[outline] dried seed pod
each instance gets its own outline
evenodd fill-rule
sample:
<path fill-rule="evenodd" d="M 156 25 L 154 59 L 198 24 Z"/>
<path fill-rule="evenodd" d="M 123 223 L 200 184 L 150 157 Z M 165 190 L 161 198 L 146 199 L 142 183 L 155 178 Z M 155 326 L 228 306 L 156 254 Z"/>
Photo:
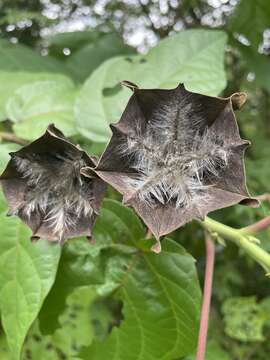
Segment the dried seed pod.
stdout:
<path fill-rule="evenodd" d="M 129 82 L 123 83 L 134 91 L 119 122 L 111 127 L 113 135 L 95 170 L 97 174 L 123 194 L 123 202 L 133 207 L 147 225 L 156 238 L 169 233 L 193 219 L 202 219 L 208 212 L 238 203 L 254 206 L 258 205 L 257 201 L 250 198 L 246 186 L 245 173 L 243 160 L 244 152 L 250 142 L 241 139 L 233 110 L 241 108 L 246 99 L 245 94 L 241 93 L 234 94 L 228 98 L 216 98 L 190 92 L 181 84 L 173 90 L 141 89 Z M 159 250 L 159 242 L 155 249 Z"/>
<path fill-rule="evenodd" d="M 8 215 L 17 215 L 33 230 L 32 240 L 36 242 L 40 237 L 62 243 L 68 238 L 84 235 L 91 237 L 91 230 L 99 210 L 100 204 L 105 194 L 106 184 L 93 172 L 88 172 L 87 177 L 82 172 L 84 167 L 92 167 L 96 166 L 96 160 L 65 139 L 64 135 L 51 124 L 43 136 L 20 150 L 11 154 L 11 159 L 0 178 L 5 196 L 9 205 Z"/>

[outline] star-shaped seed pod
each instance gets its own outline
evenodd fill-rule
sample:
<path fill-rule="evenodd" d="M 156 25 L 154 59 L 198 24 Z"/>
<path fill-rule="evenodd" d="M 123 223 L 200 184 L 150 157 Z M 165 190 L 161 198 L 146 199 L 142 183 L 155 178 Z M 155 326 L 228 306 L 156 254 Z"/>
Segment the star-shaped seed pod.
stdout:
<path fill-rule="evenodd" d="M 234 94 L 228 98 L 220 98 L 207 96 L 187 91 L 182 83 L 173 90 L 147 89 L 140 89 L 135 85 L 129 82 L 123 83 L 134 91 L 119 122 L 111 127 L 113 135 L 95 170 L 99 176 L 123 194 L 123 202 L 135 209 L 158 241 L 154 249 L 158 252 L 160 248 L 159 237 L 173 231 L 193 219 L 203 219 L 208 212 L 238 203 L 254 206 L 258 205 L 257 201 L 250 198 L 246 185 L 243 157 L 249 142 L 241 139 L 234 112 L 242 106 L 246 99 L 245 94 L 241 93 Z"/>
<path fill-rule="evenodd" d="M 40 138 L 16 152 L 10 153 L 11 159 L 8 164 L 0 179 L 4 193 L 9 205 L 8 215 L 18 215 L 33 231 L 32 241 L 37 240 L 41 237 L 52 241 L 58 241 L 63 244 L 65 239 L 85 235 L 91 238 L 91 230 L 97 216 L 101 202 L 105 194 L 106 184 L 93 172 L 88 171 L 87 176 L 83 174 L 84 167 L 95 167 L 96 159 L 90 157 L 83 151 L 68 141 L 61 132 L 51 124 Z"/>

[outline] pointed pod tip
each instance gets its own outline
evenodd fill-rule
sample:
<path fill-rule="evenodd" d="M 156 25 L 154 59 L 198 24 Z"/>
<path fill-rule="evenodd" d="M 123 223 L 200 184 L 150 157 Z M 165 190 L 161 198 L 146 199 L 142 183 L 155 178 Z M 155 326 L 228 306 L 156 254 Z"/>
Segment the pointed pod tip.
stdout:
<path fill-rule="evenodd" d="M 87 166 L 86 167 L 82 167 L 80 170 L 80 174 L 88 178 L 94 178 L 95 176 L 95 174 L 92 168 Z"/>
<path fill-rule="evenodd" d="M 40 238 L 39 236 L 33 235 L 32 235 L 30 239 L 30 240 L 32 243 L 36 243 Z"/>
<path fill-rule="evenodd" d="M 6 214 L 7 217 L 16 216 L 18 215 L 18 211 L 10 209 L 9 209 Z M 0 179 L 1 181 L 1 177 Z"/>
<path fill-rule="evenodd" d="M 139 89 L 139 87 L 135 84 L 132 82 L 127 80 L 123 80 L 122 82 L 121 80 L 121 85 L 126 87 L 133 91 L 133 92 L 137 89 Z"/>
<path fill-rule="evenodd" d="M 95 155 L 91 156 L 87 155 L 91 158 L 90 159 L 93 163 L 95 167 L 97 166 L 99 159 L 99 157 Z"/>
<path fill-rule="evenodd" d="M 155 244 L 151 247 L 151 251 L 157 254 L 159 254 L 161 251 L 161 245 L 160 240 L 157 240 Z"/>
<path fill-rule="evenodd" d="M 124 194 L 122 200 L 122 204 L 127 207 L 131 207 L 133 206 L 132 203 L 132 194 Z"/>
<path fill-rule="evenodd" d="M 79 151 L 83 151 L 82 146 L 81 148 L 80 144 L 76 144 L 76 147 Z"/>
<path fill-rule="evenodd" d="M 86 236 L 86 237 L 88 241 L 91 245 L 95 245 L 96 244 L 96 240 L 91 236 L 93 235 L 90 235 Z"/>
<path fill-rule="evenodd" d="M 232 94 L 230 98 L 232 103 L 233 110 L 239 110 L 243 107 L 247 100 L 247 94 L 243 92 L 240 92 Z"/>
<path fill-rule="evenodd" d="M 179 83 L 177 87 L 178 88 L 186 89 L 184 83 Z"/>
<path fill-rule="evenodd" d="M 66 242 L 66 237 L 65 239 L 64 235 L 61 235 L 58 240 L 58 242 L 62 248 L 64 246 Z"/>
<path fill-rule="evenodd" d="M 47 128 L 46 131 L 50 132 L 55 130 L 56 128 L 54 123 L 50 123 Z"/>
<path fill-rule="evenodd" d="M 47 131 L 45 132 L 51 136 L 63 138 L 65 138 L 65 137 L 61 130 L 60 130 L 56 127 L 54 123 L 50 123 L 52 124 L 49 124 L 46 130 Z"/>
<path fill-rule="evenodd" d="M 258 199 L 254 198 L 245 198 L 247 199 L 243 199 L 239 204 L 247 206 L 253 208 L 259 208 L 261 205 L 260 201 Z"/>

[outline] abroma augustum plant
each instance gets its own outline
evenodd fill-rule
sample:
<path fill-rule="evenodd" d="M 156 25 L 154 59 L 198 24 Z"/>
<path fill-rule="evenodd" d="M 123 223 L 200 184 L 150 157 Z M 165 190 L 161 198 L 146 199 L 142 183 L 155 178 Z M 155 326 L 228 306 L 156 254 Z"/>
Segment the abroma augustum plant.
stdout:
<path fill-rule="evenodd" d="M 228 98 L 219 98 L 202 95 L 190 92 L 181 84 L 173 90 L 141 89 L 129 82 L 123 82 L 134 91 L 119 122 L 111 126 L 113 135 L 96 168 L 95 172 L 104 180 L 113 186 L 124 195 L 123 202 L 127 205 L 132 206 L 141 217 L 158 240 L 153 250 L 160 252 L 159 237 L 171 232 L 192 219 L 203 219 L 208 212 L 238 203 L 254 206 L 258 205 L 257 200 L 250 198 L 247 190 L 243 157 L 249 142 L 241 139 L 233 110 L 240 109 L 246 99 L 246 95 L 242 93 L 237 93 Z"/>
<path fill-rule="evenodd" d="M 113 135 L 99 162 L 66 140 L 60 131 L 51 125 L 42 137 L 15 153 L 11 153 L 11 159 L 1 178 L 3 189 L 10 206 L 9 215 L 17 215 L 32 228 L 34 239 L 42 237 L 63 243 L 65 239 L 82 235 L 91 236 L 91 231 L 105 192 L 105 184 L 100 178 L 113 186 L 124 195 L 123 202 L 127 205 L 133 207 L 156 237 L 158 243 L 152 249 L 159 253 L 160 247 L 159 237 L 171 232 L 192 219 L 203 219 L 208 212 L 238 203 L 256 206 L 258 201 L 249 197 L 246 184 L 243 156 L 249 142 L 241 139 L 233 111 L 240 108 L 246 100 L 245 94 L 237 93 L 228 98 L 217 98 L 198 94 L 187 91 L 183 84 L 172 90 L 149 90 L 141 89 L 126 80 L 123 84 L 131 88 L 134 92 L 119 122 L 111 126 Z"/>
<path fill-rule="evenodd" d="M 91 238 L 93 225 L 98 215 L 101 203 L 106 191 L 106 183 L 110 184 L 123 195 L 123 203 L 134 208 L 156 238 L 156 243 L 151 249 L 157 253 L 161 251 L 160 237 L 173 231 L 193 219 L 202 220 L 211 211 L 239 203 L 253 207 L 258 206 L 258 200 L 250 198 L 246 185 L 244 162 L 244 153 L 250 142 L 241 139 L 234 112 L 242 107 L 246 100 L 246 94 L 236 93 L 227 98 L 212 97 L 190 92 L 181 84 L 172 90 L 150 89 L 140 89 L 128 80 L 122 84 L 132 89 L 133 93 L 119 122 L 111 126 L 112 136 L 99 161 L 68 141 L 58 129 L 50 125 L 44 135 L 15 153 L 11 153 L 11 159 L 0 178 L 9 206 L 8 215 L 18 215 L 33 231 L 32 241 L 43 238 L 63 244 L 66 239 L 84 235 Z M 248 239 L 241 245 L 260 263 L 264 266 L 262 259 L 268 264 L 269 260 L 254 244 L 250 245 Z M 207 326 L 203 325 L 200 339 L 205 339 Z M 203 356 L 205 349 L 198 351 Z M 227 237 L 238 237 L 238 233 Z M 221 224 L 226 236 L 226 228 Z"/>

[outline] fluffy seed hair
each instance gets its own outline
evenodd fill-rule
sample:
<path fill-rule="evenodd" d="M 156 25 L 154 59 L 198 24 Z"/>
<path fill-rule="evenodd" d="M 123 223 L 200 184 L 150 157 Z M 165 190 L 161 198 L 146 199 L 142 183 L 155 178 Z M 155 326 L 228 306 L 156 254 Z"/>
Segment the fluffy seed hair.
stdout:
<path fill-rule="evenodd" d="M 91 229 L 105 191 L 105 184 L 90 170 L 89 175 L 82 174 L 82 168 L 95 166 L 93 160 L 82 151 L 66 140 L 61 132 L 51 125 L 43 136 L 28 146 L 15 153 L 11 153 L 11 159 L 5 171 L 1 177 L 2 185 L 10 206 L 9 214 L 21 217 L 32 229 L 35 237 L 45 237 L 51 240 L 57 240 L 62 244 L 66 238 L 82 235 L 91 236 Z"/>
<path fill-rule="evenodd" d="M 93 193 L 90 179 L 84 177 L 80 174 L 80 170 L 87 165 L 82 158 L 74 158 L 71 154 L 63 153 L 53 155 L 47 154 L 29 154 L 25 159 L 15 154 L 12 159 L 14 165 L 23 179 L 25 179 L 27 186 L 27 191 L 23 202 L 17 210 L 29 219 L 34 214 L 39 214 L 51 229 L 52 233 L 61 241 L 64 241 L 64 234 L 76 226 L 78 220 L 81 216 L 90 218 L 93 212 L 90 202 L 93 198 Z"/>
<path fill-rule="evenodd" d="M 188 96 L 186 97 L 173 96 L 167 100 L 159 103 L 153 110 L 145 125 L 136 119 L 134 125 L 122 140 L 119 149 L 120 156 L 129 159 L 129 165 L 138 175 L 130 180 L 130 184 L 134 189 L 134 194 L 153 208 L 158 203 L 165 204 L 172 201 L 176 208 L 188 207 L 199 202 L 208 200 L 208 187 L 214 185 L 215 178 L 219 177 L 221 171 L 227 166 L 230 159 L 230 151 L 221 138 L 217 134 L 213 134 L 208 126 L 202 127 L 204 120 L 201 104 L 192 104 Z"/>
<path fill-rule="evenodd" d="M 94 170 L 101 178 L 113 186 L 122 193 L 124 203 L 132 207 L 142 218 L 157 240 L 154 251 L 160 251 L 159 238 L 173 231 L 193 219 L 201 218 L 211 211 L 239 203 L 244 203 L 254 207 L 258 205 L 257 201 L 249 197 L 245 182 L 245 175 L 243 157 L 249 142 L 241 139 L 234 113 L 234 109 L 239 109 L 244 104 L 246 97 L 244 93 L 237 93 L 228 98 L 219 98 L 207 96 L 187 91 L 182 84 L 171 90 L 153 89 L 140 89 L 129 82 L 123 83 L 134 91 L 119 122 L 111 126 L 113 134 L 111 139 Z"/>

